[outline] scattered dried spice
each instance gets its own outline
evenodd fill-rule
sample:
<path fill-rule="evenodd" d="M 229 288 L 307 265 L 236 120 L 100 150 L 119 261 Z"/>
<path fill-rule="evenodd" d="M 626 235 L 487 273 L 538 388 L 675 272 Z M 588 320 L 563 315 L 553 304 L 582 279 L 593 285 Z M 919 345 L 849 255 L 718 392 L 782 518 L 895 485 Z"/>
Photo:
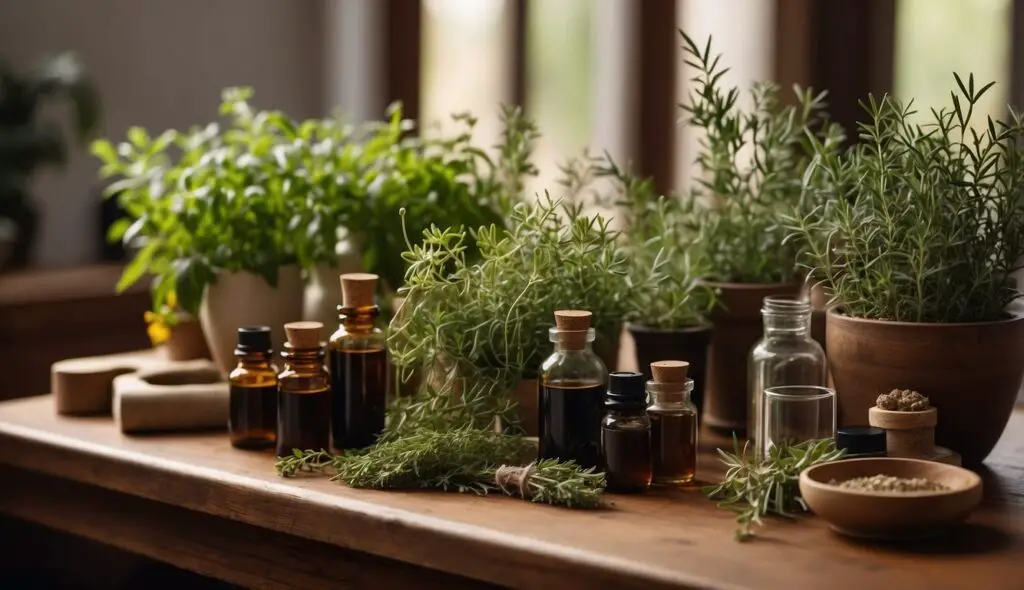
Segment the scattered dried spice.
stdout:
<path fill-rule="evenodd" d="M 890 393 L 879 395 L 876 401 L 877 408 L 892 411 L 923 411 L 929 409 L 930 405 L 929 399 L 918 392 L 909 389 L 905 390 L 893 389 Z"/>
<path fill-rule="evenodd" d="M 830 481 L 830 485 L 837 485 L 842 488 L 865 491 L 882 492 L 920 492 L 945 491 L 949 489 L 946 485 L 924 478 L 903 478 L 879 474 L 879 475 L 860 477 L 847 480 L 840 482 L 834 479 Z"/>

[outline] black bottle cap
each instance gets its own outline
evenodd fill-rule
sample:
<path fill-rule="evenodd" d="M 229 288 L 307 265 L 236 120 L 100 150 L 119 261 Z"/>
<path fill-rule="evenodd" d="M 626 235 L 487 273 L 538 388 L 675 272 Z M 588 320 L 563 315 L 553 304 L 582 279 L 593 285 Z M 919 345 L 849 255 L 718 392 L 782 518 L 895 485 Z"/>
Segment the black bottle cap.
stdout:
<path fill-rule="evenodd" d="M 848 456 L 885 454 L 887 451 L 885 430 L 870 426 L 850 426 L 838 430 L 836 434 L 836 448 L 846 450 Z"/>
<path fill-rule="evenodd" d="M 270 352 L 272 347 L 271 338 L 271 328 L 266 326 L 244 326 L 237 329 L 237 345 L 236 350 L 241 353 L 256 352 Z"/>
<path fill-rule="evenodd" d="M 643 374 L 638 372 L 611 372 L 609 378 L 606 405 L 611 408 L 624 409 L 641 409 L 646 407 L 646 397 L 645 384 L 646 380 Z"/>

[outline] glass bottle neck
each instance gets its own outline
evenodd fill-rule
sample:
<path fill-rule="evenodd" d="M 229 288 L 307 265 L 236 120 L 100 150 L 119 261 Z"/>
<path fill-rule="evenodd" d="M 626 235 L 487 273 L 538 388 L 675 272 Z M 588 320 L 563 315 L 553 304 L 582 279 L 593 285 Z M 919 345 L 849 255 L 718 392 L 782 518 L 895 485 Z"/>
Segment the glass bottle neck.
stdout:
<path fill-rule="evenodd" d="M 282 352 L 282 356 L 285 360 L 285 368 L 295 370 L 296 372 L 313 371 L 318 371 L 322 367 L 324 355 L 323 349 L 287 349 Z"/>
<path fill-rule="evenodd" d="M 651 403 L 663 406 L 684 405 L 689 404 L 694 385 L 692 379 L 687 379 L 685 383 L 668 383 L 652 381 L 648 381 L 646 385 L 646 391 L 650 399 Z"/>
<path fill-rule="evenodd" d="M 804 314 L 765 314 L 763 318 L 763 323 L 765 336 L 771 338 L 803 338 L 809 336 L 810 332 L 811 314 L 808 312 Z"/>
<path fill-rule="evenodd" d="M 358 307 L 355 308 L 339 306 L 339 322 L 351 333 L 369 333 L 373 331 L 375 327 L 375 321 L 380 313 L 379 307 L 375 305 L 370 306 Z"/>
<path fill-rule="evenodd" d="M 584 344 L 582 348 L 578 345 L 572 346 L 573 345 L 567 346 L 561 342 L 555 342 L 555 351 L 559 353 L 568 355 L 575 354 L 593 354 L 593 347 L 591 342 Z"/>
<path fill-rule="evenodd" d="M 238 366 L 247 369 L 265 369 L 270 367 L 272 356 L 271 350 L 264 352 L 249 352 L 242 354 L 235 354 L 238 358 Z"/>

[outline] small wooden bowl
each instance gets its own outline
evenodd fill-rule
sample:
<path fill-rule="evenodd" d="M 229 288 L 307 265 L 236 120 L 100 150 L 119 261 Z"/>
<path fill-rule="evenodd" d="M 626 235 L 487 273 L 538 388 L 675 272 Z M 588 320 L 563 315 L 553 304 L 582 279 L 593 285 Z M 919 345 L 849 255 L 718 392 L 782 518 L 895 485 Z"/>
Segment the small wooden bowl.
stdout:
<path fill-rule="evenodd" d="M 864 458 L 844 460 L 821 464 L 805 470 L 800 476 L 799 485 L 802 498 L 813 512 L 828 522 L 836 532 L 858 537 L 882 539 L 903 539 L 935 536 L 964 521 L 982 499 L 982 483 L 980 477 L 971 471 L 955 466 L 915 459 L 893 458 Z M 900 493 L 892 492 L 873 492 L 841 488 L 828 482 L 834 480 L 840 482 L 855 478 L 876 475 L 886 475 L 904 478 L 925 478 L 942 484 L 950 489 L 944 491 Z"/>

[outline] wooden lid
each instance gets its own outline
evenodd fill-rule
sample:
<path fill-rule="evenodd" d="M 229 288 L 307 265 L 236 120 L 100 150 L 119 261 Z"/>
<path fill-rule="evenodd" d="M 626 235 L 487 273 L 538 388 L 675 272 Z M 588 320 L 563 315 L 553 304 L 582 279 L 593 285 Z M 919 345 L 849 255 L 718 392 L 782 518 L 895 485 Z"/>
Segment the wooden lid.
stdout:
<path fill-rule="evenodd" d="M 592 313 L 584 310 L 559 310 L 554 312 L 556 328 L 558 332 L 558 341 L 563 347 L 573 349 L 583 349 L 586 344 Z"/>
<path fill-rule="evenodd" d="M 378 279 L 378 275 L 369 273 L 347 273 L 340 275 L 341 286 L 343 297 L 343 307 L 351 308 L 366 307 L 374 304 L 374 295 Z"/>
<path fill-rule="evenodd" d="M 685 383 L 689 364 L 688 362 L 676 360 L 654 361 L 650 366 L 654 382 L 665 383 Z"/>
<path fill-rule="evenodd" d="M 322 322 L 308 321 L 285 323 L 285 329 L 290 347 L 297 349 L 311 349 L 320 347 L 320 333 L 323 327 Z"/>

